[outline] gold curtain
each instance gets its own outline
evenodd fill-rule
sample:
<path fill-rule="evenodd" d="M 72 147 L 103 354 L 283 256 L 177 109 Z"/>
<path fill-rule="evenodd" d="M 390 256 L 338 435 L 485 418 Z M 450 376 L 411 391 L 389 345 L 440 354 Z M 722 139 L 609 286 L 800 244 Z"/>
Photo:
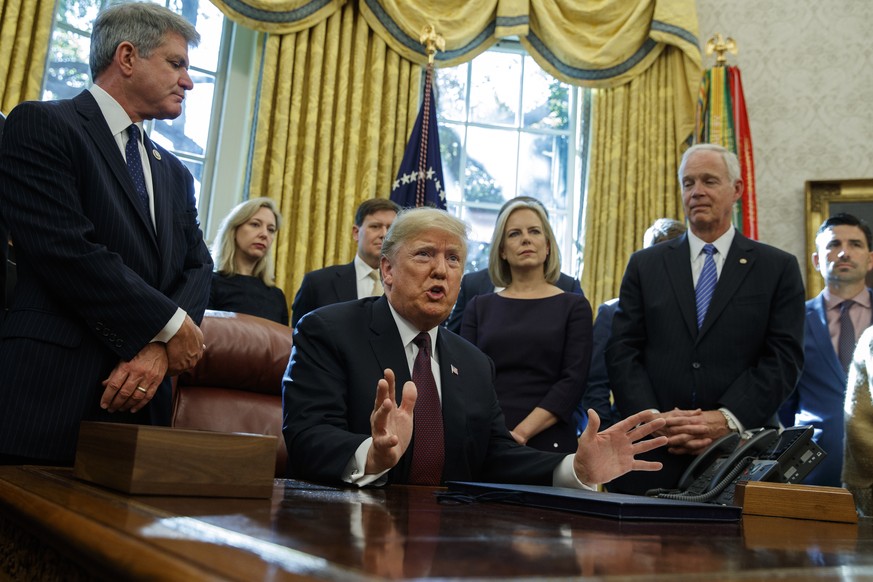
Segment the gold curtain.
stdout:
<path fill-rule="evenodd" d="M 681 121 L 688 115 L 676 93 L 681 90 L 685 72 L 685 60 L 679 49 L 668 46 L 662 56 L 644 73 L 627 84 L 615 88 L 594 90 L 588 188 L 585 224 L 586 235 L 582 284 L 591 303 L 595 306 L 617 295 L 629 255 L 642 246 L 642 235 L 656 218 L 663 217 L 682 219 L 683 215 L 677 172 L 680 156 L 680 144 L 688 136 L 677 132 L 677 128 L 686 128 Z"/>
<path fill-rule="evenodd" d="M 354 208 L 362 199 L 387 195 L 417 113 L 421 68 L 427 58 L 417 36 L 427 22 L 446 38 L 446 50 L 435 55 L 438 67 L 465 63 L 504 37 L 515 35 L 541 67 L 567 83 L 596 88 L 591 167 L 586 199 L 583 286 L 593 305 L 616 295 L 629 252 L 637 248 L 644 229 L 655 217 L 681 215 L 675 176 L 680 145 L 693 130 L 696 93 L 701 71 L 695 0 L 605 0 L 596 3 L 520 0 L 445 0 L 437 4 L 428 0 L 235 0 L 230 8 L 224 0 L 212 0 L 229 18 L 266 33 L 250 193 L 277 198 L 286 221 L 277 243 L 277 284 L 292 298 L 306 271 L 350 260 L 354 252 L 349 234 Z"/>
<path fill-rule="evenodd" d="M 0 0 L 0 51 L 0 111 L 6 114 L 18 104 L 24 101 L 39 99 L 55 5 L 54 0 Z"/>
<path fill-rule="evenodd" d="M 416 116 L 421 69 L 387 48 L 384 42 L 371 31 L 355 4 L 348 4 L 317 24 L 300 32 L 267 36 L 262 57 L 262 74 L 249 195 L 253 197 L 266 195 L 278 200 L 285 222 L 276 243 L 276 282 L 291 300 L 307 271 L 349 261 L 355 255 L 351 232 L 356 207 L 363 199 L 386 196 Z"/>

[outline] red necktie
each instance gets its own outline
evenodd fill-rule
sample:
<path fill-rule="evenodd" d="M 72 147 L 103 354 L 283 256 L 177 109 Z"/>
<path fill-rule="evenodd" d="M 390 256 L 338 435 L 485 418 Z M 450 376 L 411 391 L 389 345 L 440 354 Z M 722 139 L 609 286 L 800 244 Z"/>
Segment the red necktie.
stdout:
<path fill-rule="evenodd" d="M 413 341 L 419 348 L 413 367 L 412 379 L 417 388 L 418 396 L 414 411 L 413 452 L 409 482 L 413 484 L 428 485 L 440 485 L 442 481 L 442 473 L 444 462 L 444 435 L 440 400 L 431 366 L 431 347 L 429 334 L 422 332 Z"/>

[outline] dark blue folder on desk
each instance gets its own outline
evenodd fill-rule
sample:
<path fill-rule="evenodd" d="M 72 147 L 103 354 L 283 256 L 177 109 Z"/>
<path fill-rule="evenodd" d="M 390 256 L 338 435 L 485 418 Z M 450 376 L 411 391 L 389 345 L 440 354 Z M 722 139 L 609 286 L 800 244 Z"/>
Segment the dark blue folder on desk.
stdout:
<path fill-rule="evenodd" d="M 742 507 L 690 502 L 622 494 L 581 490 L 557 487 L 451 481 L 446 484 L 450 492 L 458 492 L 474 497 L 489 494 L 478 499 L 571 512 L 623 520 L 652 521 L 711 521 L 734 522 L 741 519 Z"/>

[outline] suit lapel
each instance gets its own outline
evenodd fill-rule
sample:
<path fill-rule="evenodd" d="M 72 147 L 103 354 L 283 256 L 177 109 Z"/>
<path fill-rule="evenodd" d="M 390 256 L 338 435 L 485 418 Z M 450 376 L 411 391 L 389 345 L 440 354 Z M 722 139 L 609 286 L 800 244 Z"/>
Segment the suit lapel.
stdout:
<path fill-rule="evenodd" d="M 144 143 L 148 156 L 152 178 L 154 201 L 155 225 L 153 231 L 162 257 L 167 257 L 172 247 L 172 237 L 173 205 L 170 197 L 179 191 L 181 184 L 171 184 L 167 164 L 164 157 L 148 137 L 144 135 Z"/>
<path fill-rule="evenodd" d="M 820 294 L 814 299 L 813 306 L 807 309 L 807 331 L 810 335 L 815 347 L 816 352 L 827 362 L 829 367 L 839 380 L 839 385 L 845 386 L 847 379 L 847 374 L 840 363 L 831 339 L 828 326 L 824 296 Z"/>
<path fill-rule="evenodd" d="M 357 299 L 357 277 L 354 262 L 344 266 L 344 268 L 336 270 L 336 277 L 333 282 L 333 288 L 339 302 L 350 301 Z"/>
<path fill-rule="evenodd" d="M 745 278 L 751 271 L 757 259 L 757 254 L 747 238 L 736 232 L 730 249 L 724 263 L 702 326 L 697 340 L 704 336 L 728 304 Z"/>
<path fill-rule="evenodd" d="M 449 332 L 441 327 L 438 329 L 437 350 L 439 360 L 441 395 L 441 401 L 443 413 L 444 443 L 446 453 L 445 460 L 446 466 L 463 458 L 463 446 L 467 432 L 464 414 L 452 414 L 453 411 L 461 411 L 466 409 L 462 380 L 463 367 L 462 362 L 445 339 Z M 451 475 L 451 470 L 446 473 Z"/>
<path fill-rule="evenodd" d="M 395 375 L 395 385 L 396 399 L 400 402 L 403 384 L 411 379 L 409 367 L 400 335 L 388 305 L 387 299 L 383 296 L 373 301 L 370 328 L 371 333 L 370 338 L 371 347 L 381 370 L 392 369 Z"/>
<path fill-rule="evenodd" d="M 682 318 L 692 338 L 697 334 L 696 313 L 693 280 L 691 275 L 690 260 L 690 248 L 687 237 L 683 235 L 680 239 L 666 243 L 668 247 L 664 255 L 664 263 L 667 274 L 667 278 L 672 287 L 677 300 Z"/>
<path fill-rule="evenodd" d="M 151 235 L 151 240 L 156 244 L 150 217 L 146 213 L 139 201 L 139 195 L 136 191 L 127 169 L 125 161 L 96 101 L 89 91 L 84 91 L 73 99 L 77 109 L 84 120 L 82 125 L 85 131 L 94 142 L 97 150 L 103 158 L 106 164 L 119 183 L 133 209 L 143 225 Z"/>

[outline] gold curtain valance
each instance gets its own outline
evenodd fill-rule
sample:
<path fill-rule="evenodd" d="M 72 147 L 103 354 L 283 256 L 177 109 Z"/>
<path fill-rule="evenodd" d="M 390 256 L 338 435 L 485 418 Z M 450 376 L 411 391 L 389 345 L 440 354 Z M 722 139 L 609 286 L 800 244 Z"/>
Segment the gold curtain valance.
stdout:
<path fill-rule="evenodd" d="M 348 0 L 211 0 L 214 5 L 231 20 L 248 28 L 261 32 L 284 35 L 304 31 L 322 22 L 344 6 Z"/>
<path fill-rule="evenodd" d="M 625 84 L 649 68 L 667 46 L 677 46 L 688 58 L 689 99 L 693 100 L 699 80 L 701 61 L 697 38 L 697 22 L 695 0 L 607 0 L 595 3 L 583 3 L 558 0 L 551 2 L 535 2 L 531 0 L 444 0 L 438 3 L 427 0 L 212 0 L 230 19 L 257 30 L 278 34 L 302 31 L 324 20 L 348 2 L 355 2 L 371 29 L 394 51 L 407 60 L 422 65 L 427 63 L 426 51 L 418 40 L 424 24 L 432 24 L 445 39 L 446 49 L 436 55 L 437 66 L 452 66 L 468 61 L 503 38 L 516 36 L 539 65 L 560 80 L 580 86 L 606 88 Z"/>

